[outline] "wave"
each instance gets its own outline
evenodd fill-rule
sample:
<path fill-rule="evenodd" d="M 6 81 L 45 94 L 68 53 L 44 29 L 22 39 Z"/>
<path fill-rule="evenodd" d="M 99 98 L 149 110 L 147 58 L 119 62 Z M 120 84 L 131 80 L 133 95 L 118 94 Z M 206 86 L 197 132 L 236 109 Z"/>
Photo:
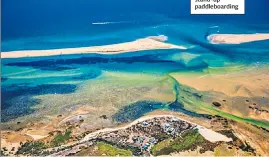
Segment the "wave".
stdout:
<path fill-rule="evenodd" d="M 220 26 L 215 25 L 217 26 L 212 26 L 208 28 L 218 28 Z"/>
<path fill-rule="evenodd" d="M 93 22 L 92 25 L 103 25 L 114 24 L 127 23 L 133 23 L 136 21 L 114 21 L 116 22 L 112 21 L 108 21 L 106 22 Z"/>
<path fill-rule="evenodd" d="M 164 35 L 159 35 L 157 36 L 149 36 L 146 38 L 152 39 L 158 41 L 163 42 L 168 40 L 168 37 Z"/>

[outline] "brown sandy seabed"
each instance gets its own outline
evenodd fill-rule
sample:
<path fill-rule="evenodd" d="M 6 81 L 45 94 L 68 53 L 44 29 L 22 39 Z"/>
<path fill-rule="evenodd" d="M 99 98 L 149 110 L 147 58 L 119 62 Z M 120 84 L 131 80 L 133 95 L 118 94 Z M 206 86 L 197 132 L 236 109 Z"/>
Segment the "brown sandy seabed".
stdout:
<path fill-rule="evenodd" d="M 246 118 L 251 118 L 255 119 L 269 122 L 269 74 L 269 70 L 268 66 L 264 67 L 251 67 L 253 68 L 237 72 L 221 72 L 218 74 L 211 74 L 210 72 L 200 73 L 184 74 L 186 73 L 175 73 L 169 74 L 172 76 L 179 82 L 182 84 L 192 88 L 205 94 L 203 99 L 207 103 L 218 102 L 222 104 L 219 108 L 222 111 L 235 115 Z"/>

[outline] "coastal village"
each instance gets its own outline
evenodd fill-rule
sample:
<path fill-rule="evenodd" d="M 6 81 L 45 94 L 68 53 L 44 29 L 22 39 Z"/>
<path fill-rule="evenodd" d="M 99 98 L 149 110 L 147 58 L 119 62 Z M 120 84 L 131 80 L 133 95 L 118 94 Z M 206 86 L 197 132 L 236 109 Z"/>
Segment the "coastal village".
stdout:
<path fill-rule="evenodd" d="M 240 154 L 246 153 L 250 155 L 255 155 L 255 150 L 247 144 L 238 139 L 230 130 L 224 130 L 219 132 L 221 133 L 214 132 L 225 138 L 214 141 L 214 137 L 205 137 L 199 133 L 199 129 L 203 128 L 198 125 L 173 116 L 163 116 L 155 116 L 143 117 L 131 123 L 121 127 L 104 129 L 98 130 L 94 132 L 89 132 L 80 137 L 72 138 L 75 139 L 57 147 L 50 148 L 46 147 L 42 141 L 38 141 L 22 144 L 16 154 L 17 155 L 41 155 L 62 156 L 73 155 L 77 156 L 92 155 L 104 155 L 113 156 L 117 155 L 126 156 L 154 155 L 155 156 L 187 151 L 195 151 L 201 155 L 210 152 L 214 154 L 217 150 L 223 147 L 227 148 L 230 151 L 235 151 Z M 228 126 L 228 121 L 220 117 L 211 117 L 207 118 L 215 124 L 219 126 L 218 121 L 221 125 L 225 122 Z M 62 138 L 68 134 L 66 131 Z M 231 140 L 227 141 L 226 137 Z"/>
<path fill-rule="evenodd" d="M 162 117 L 160 118 L 155 118 L 147 120 L 137 123 L 137 124 L 127 128 L 128 129 L 120 130 L 116 131 L 99 135 L 97 138 L 112 143 L 116 143 L 122 146 L 135 147 L 139 150 L 137 155 L 141 155 L 143 153 L 150 153 L 151 148 L 158 142 L 163 140 L 163 138 L 168 137 L 175 137 L 179 136 L 182 132 L 187 130 L 194 129 L 195 126 L 191 124 L 172 117 Z"/>

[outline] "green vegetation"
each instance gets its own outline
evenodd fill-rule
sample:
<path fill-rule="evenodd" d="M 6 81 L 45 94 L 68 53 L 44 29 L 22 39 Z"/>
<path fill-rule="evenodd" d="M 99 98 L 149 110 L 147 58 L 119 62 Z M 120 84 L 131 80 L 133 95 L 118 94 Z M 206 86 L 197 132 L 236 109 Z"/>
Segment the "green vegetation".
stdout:
<path fill-rule="evenodd" d="M 198 147 L 196 146 L 204 142 L 204 138 L 200 135 L 197 129 L 194 130 L 191 130 L 184 133 L 183 133 L 181 137 L 178 137 L 173 140 L 172 138 L 160 142 L 154 146 L 153 147 L 151 151 L 152 151 L 153 155 L 167 155 L 173 152 L 178 151 L 183 151 Z"/>
<path fill-rule="evenodd" d="M 129 150 L 120 149 L 113 146 L 109 144 L 103 143 L 105 142 L 98 142 L 97 144 L 99 152 L 100 155 L 105 154 L 108 156 L 118 156 L 116 155 L 125 156 L 132 156 L 132 152 Z"/>
<path fill-rule="evenodd" d="M 158 152 L 162 152 L 161 154 L 169 154 L 174 151 L 172 150 L 174 149 L 169 148 L 171 149 L 166 149 L 171 145 L 172 139 L 170 138 L 165 140 L 164 140 L 153 146 L 151 150 L 154 155 L 156 155 L 160 153 Z M 166 151 L 166 153 L 164 153 L 165 149 Z"/>
<path fill-rule="evenodd" d="M 269 123 L 265 121 L 261 121 L 249 118 L 243 118 L 227 113 L 220 111 L 214 108 L 215 109 L 212 109 L 213 112 L 214 110 L 216 114 L 225 118 L 227 118 L 240 122 L 248 123 L 253 124 L 257 126 L 262 127 L 266 129 L 269 129 Z"/>
<path fill-rule="evenodd" d="M 48 148 L 43 142 L 37 141 L 33 141 L 35 142 L 27 142 L 25 143 L 18 149 L 17 154 L 21 154 L 25 155 L 29 154 L 34 155 L 39 155 L 42 150 Z"/>
<path fill-rule="evenodd" d="M 176 97 L 176 101 L 177 101 L 181 104 L 183 104 L 185 109 L 201 114 L 219 115 L 219 116 L 240 122 L 253 124 L 259 127 L 262 127 L 266 129 L 269 129 L 269 123 L 264 121 L 261 121 L 249 118 L 244 118 L 234 115 L 224 112 L 211 105 L 206 104 L 203 100 L 198 97 L 194 96 L 193 93 L 199 93 L 199 92 L 192 88 L 179 83 L 172 75 L 174 75 L 173 72 L 172 74 L 168 74 L 167 78 L 172 81 L 172 82 L 174 86 L 174 92 Z M 184 99 L 180 99 L 183 97 L 184 97 Z"/>
<path fill-rule="evenodd" d="M 204 138 L 199 134 L 198 130 L 193 130 L 195 131 L 186 132 L 184 136 L 183 134 L 183 138 L 180 137 L 176 138 L 172 145 L 172 148 L 178 151 L 185 150 L 187 150 L 194 146 L 195 144 L 199 144 L 203 142 L 204 142 Z"/>
<path fill-rule="evenodd" d="M 52 141 L 52 145 L 53 147 L 58 146 L 65 143 L 70 137 L 71 133 L 71 131 L 70 130 L 66 130 L 65 134 L 63 136 L 62 132 L 58 132 L 54 139 Z"/>

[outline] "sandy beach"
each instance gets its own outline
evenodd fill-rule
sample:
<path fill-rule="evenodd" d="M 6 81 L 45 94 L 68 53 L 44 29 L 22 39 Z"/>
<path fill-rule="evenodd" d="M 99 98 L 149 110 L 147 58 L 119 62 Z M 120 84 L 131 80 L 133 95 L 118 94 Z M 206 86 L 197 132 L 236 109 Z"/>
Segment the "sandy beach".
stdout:
<path fill-rule="evenodd" d="M 126 52 L 139 51 L 145 50 L 166 49 L 187 49 L 187 48 L 183 46 L 179 46 L 167 43 L 162 42 L 168 39 L 167 38 L 166 36 L 161 35 L 159 36 L 152 36 L 145 38 L 139 39 L 134 41 L 116 44 L 100 46 L 85 47 L 75 48 L 55 49 L 49 50 L 28 50 L 18 51 L 2 52 L 1 54 L 1 58 L 16 58 L 31 57 L 52 56 L 58 55 L 77 54 L 87 54 L 91 53 L 104 54 L 118 54 Z"/>
<path fill-rule="evenodd" d="M 269 39 L 269 34 L 260 34 L 256 33 L 258 34 L 213 34 L 207 37 L 208 40 L 213 44 L 239 44 L 243 43 L 256 41 L 267 40 Z"/>

